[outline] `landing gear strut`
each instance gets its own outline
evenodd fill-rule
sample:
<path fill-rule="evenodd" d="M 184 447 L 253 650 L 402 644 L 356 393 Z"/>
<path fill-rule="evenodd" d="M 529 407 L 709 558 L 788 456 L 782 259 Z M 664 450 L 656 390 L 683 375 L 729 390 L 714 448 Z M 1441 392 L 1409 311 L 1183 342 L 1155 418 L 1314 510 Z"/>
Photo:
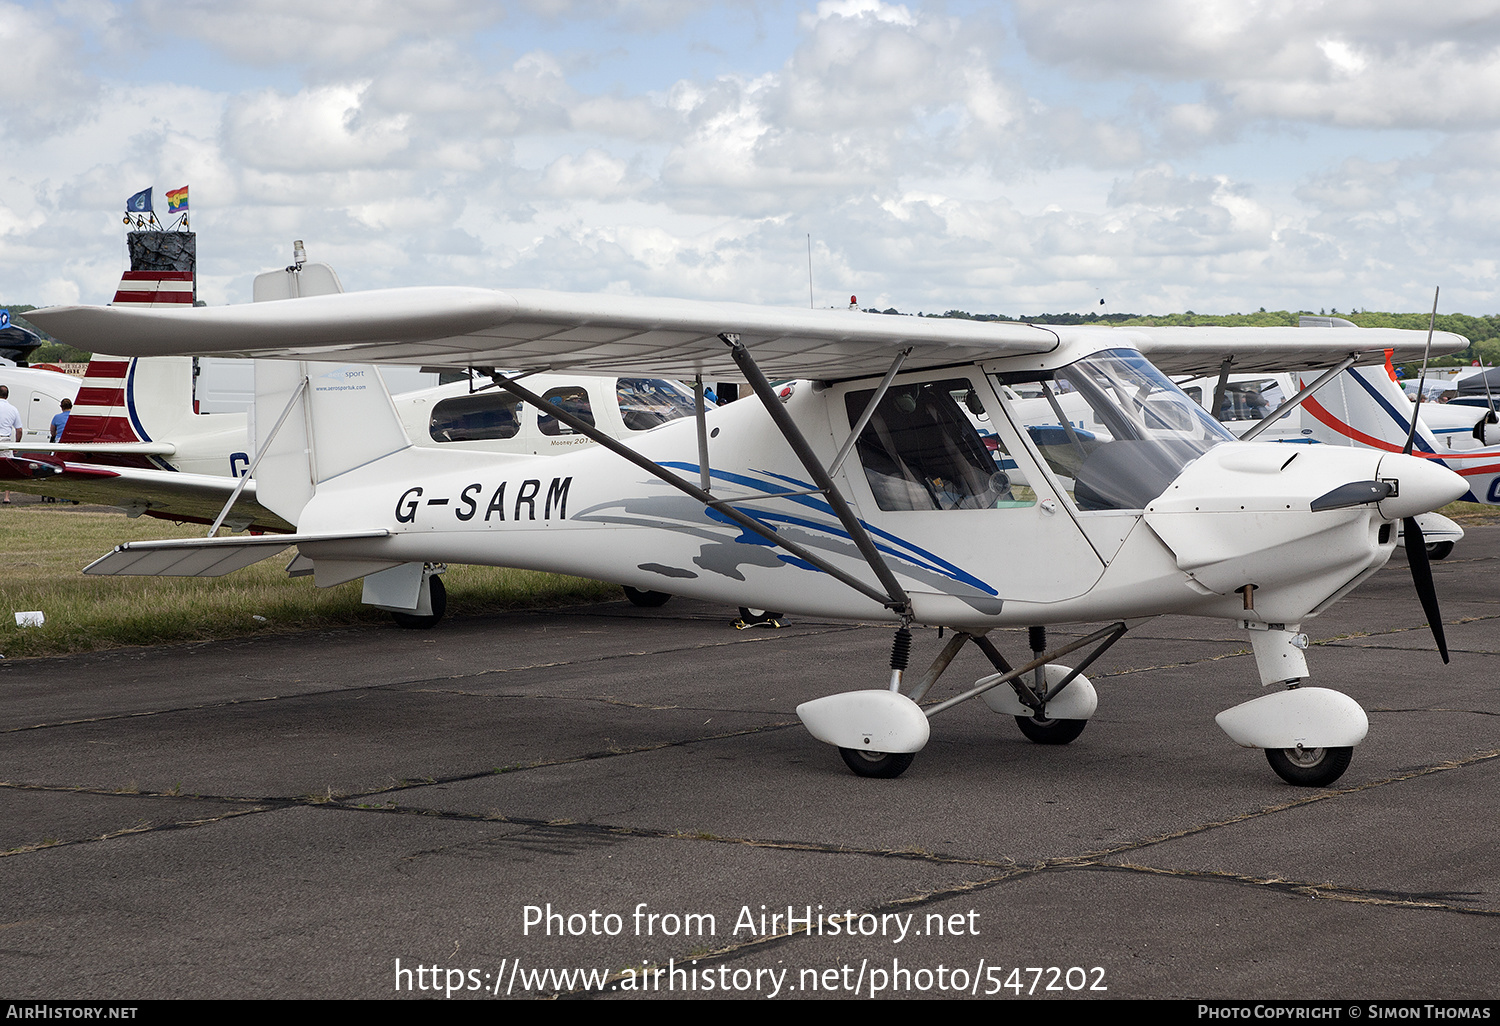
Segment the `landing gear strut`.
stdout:
<path fill-rule="evenodd" d="M 1015 717 L 1025 736 L 1041 744 L 1066 744 L 1079 736 L 1098 703 L 1094 690 L 1082 671 L 1126 632 L 1125 623 L 1117 623 L 1047 653 L 1044 632 L 1034 628 L 1031 638 L 1035 659 L 1013 670 L 986 637 L 956 632 L 920 679 L 903 691 L 903 677 L 907 666 L 911 637 L 906 626 L 899 630 L 893 643 L 889 689 L 882 691 L 855 691 L 826 697 L 798 706 L 797 713 L 814 737 L 837 746 L 845 763 L 856 775 L 892 779 L 906 770 L 929 737 L 928 719 L 964 701 L 981 696 L 993 710 Z M 966 643 L 973 643 L 986 653 L 998 671 L 977 681 L 974 687 L 957 696 L 924 709 L 917 705 Z M 1095 646 L 1076 670 L 1050 661 L 1090 645 Z"/>

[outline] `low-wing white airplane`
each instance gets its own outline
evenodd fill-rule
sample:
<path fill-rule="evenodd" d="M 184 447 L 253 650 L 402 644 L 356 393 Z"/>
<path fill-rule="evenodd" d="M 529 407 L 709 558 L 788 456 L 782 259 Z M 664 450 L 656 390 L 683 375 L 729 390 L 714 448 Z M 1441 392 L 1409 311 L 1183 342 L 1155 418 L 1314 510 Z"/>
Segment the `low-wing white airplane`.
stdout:
<path fill-rule="evenodd" d="M 61 340 L 143 355 L 212 353 L 273 358 L 281 373 L 259 375 L 257 423 L 267 426 L 254 460 L 261 502 L 298 527 L 293 536 L 128 543 L 88 567 L 86 572 L 219 576 L 295 544 L 321 586 L 363 577 L 395 605 L 430 610 L 428 562 L 484 563 L 572 573 L 736 605 L 897 623 L 888 688 L 837 693 L 798 707 L 803 723 L 861 776 L 896 777 L 928 741 L 930 717 L 978 696 L 1041 744 L 1073 741 L 1096 709 L 1097 695 L 1082 671 L 1132 626 L 1156 614 L 1188 614 L 1230 620 L 1247 631 L 1262 684 L 1278 690 L 1222 712 L 1217 721 L 1238 744 L 1265 749 L 1274 771 L 1293 784 L 1326 785 L 1343 773 L 1368 721 L 1355 700 L 1309 685 L 1301 626 L 1386 563 L 1404 520 L 1415 583 L 1447 659 L 1416 516 L 1464 494 L 1464 482 L 1440 464 L 1398 452 L 1239 442 L 1165 377 L 1231 351 L 1241 369 L 1307 369 L 1346 359 L 1420 358 L 1424 333 L 1384 330 L 1149 331 L 1053 327 L 535 291 L 414 288 L 185 311 L 65 307 L 29 315 Z M 668 423 L 623 445 L 528 387 L 526 375 L 487 371 L 497 384 L 600 444 L 549 458 L 414 448 L 380 380 L 360 365 L 378 362 L 489 368 L 602 369 L 684 378 L 739 372 L 759 397 Z M 919 706 L 962 646 L 974 642 L 997 670 L 947 701 Z M 956 632 L 925 674 L 907 682 L 911 623 L 951 627 Z M 1109 442 L 1087 445 L 1052 402 L 1063 389 L 1080 394 L 1108 429 Z M 993 627 L 1030 626 L 1032 657 L 1012 667 L 985 636 Z M 1105 622 L 1085 638 L 1048 650 L 1047 625 Z M 767 375 L 810 380 L 783 399 Z M 982 412 L 997 438 L 988 450 L 969 416 Z M 1008 394 L 1026 390 L 1043 397 L 1023 415 Z M 1439 333 L 1432 352 L 1458 351 L 1466 340 Z M 1072 669 L 1057 660 L 1093 646 Z"/>
<path fill-rule="evenodd" d="M 6 386 L 9 392 L 8 401 L 16 408 L 22 419 L 24 443 L 46 443 L 49 439 L 52 420 L 60 412 L 62 399 L 73 400 L 81 382 L 75 377 L 53 370 L 0 363 L 0 383 Z M 12 439 L 0 437 L 0 443 L 10 443 Z"/>

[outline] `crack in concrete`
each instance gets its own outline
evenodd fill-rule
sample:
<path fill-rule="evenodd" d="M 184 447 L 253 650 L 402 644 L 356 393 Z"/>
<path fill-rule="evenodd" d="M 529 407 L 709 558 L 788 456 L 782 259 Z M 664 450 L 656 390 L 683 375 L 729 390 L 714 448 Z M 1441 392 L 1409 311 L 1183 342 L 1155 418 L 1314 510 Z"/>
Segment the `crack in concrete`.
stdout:
<path fill-rule="evenodd" d="M 276 810 L 270 806 L 258 806 L 246 809 L 229 810 L 217 816 L 155 824 L 145 823 L 87 837 L 67 839 L 49 839 L 0 851 L 0 858 L 34 853 L 41 851 L 112 840 L 121 837 L 203 826 L 249 815 Z"/>

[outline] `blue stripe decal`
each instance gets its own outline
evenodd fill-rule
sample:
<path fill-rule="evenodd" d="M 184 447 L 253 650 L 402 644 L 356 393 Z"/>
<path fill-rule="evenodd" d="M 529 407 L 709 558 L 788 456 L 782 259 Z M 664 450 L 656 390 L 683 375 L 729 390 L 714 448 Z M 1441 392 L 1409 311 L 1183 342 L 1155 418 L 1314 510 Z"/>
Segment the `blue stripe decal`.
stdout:
<path fill-rule="evenodd" d="M 134 392 L 135 376 L 138 364 L 138 358 L 131 358 L 128 366 L 125 391 L 126 411 L 133 430 L 141 441 L 149 442 L 153 440 L 143 427 L 136 409 Z M 162 470 L 176 472 L 177 468 L 163 458 L 153 455 L 148 455 L 147 460 Z"/>
<path fill-rule="evenodd" d="M 859 523 L 875 538 L 878 551 L 968 585 L 988 595 L 998 595 L 997 590 L 938 555 L 860 520 Z M 711 469 L 709 476 L 762 492 L 766 498 L 781 498 L 835 518 L 835 514 L 826 501 L 812 496 L 781 496 L 771 491 L 767 482 L 745 475 Z M 778 522 L 828 534 L 853 541 L 841 527 L 797 517 L 754 510 L 740 510 L 760 522 Z M 813 488 L 814 484 L 784 475 L 762 471 L 763 475 L 798 488 Z M 663 462 L 661 466 L 699 474 L 699 466 L 695 463 L 679 462 Z M 739 540 L 760 544 L 768 544 L 765 540 L 747 533 Z M 758 496 L 746 496 L 742 501 L 755 501 Z"/>

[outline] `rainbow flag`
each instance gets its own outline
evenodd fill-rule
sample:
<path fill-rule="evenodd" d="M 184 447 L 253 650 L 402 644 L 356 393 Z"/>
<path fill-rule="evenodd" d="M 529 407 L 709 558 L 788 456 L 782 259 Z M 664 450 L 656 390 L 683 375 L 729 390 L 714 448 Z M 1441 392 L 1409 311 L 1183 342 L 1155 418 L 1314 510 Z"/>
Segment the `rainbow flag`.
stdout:
<path fill-rule="evenodd" d="M 169 191 L 165 194 L 168 204 L 168 214 L 189 210 L 188 187 L 184 186 L 178 189 Z"/>

